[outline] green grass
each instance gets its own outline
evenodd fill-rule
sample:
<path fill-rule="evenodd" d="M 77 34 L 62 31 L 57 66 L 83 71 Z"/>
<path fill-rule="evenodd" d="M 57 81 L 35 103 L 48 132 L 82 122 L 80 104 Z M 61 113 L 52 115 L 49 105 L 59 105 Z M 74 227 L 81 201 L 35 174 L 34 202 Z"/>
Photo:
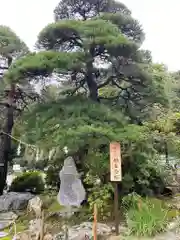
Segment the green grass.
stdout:
<path fill-rule="evenodd" d="M 130 232 L 130 234 L 140 237 L 141 236 L 145 236 L 149 237 L 154 235 L 165 230 L 168 222 L 168 217 L 167 219 L 168 214 L 168 210 L 160 200 L 156 199 L 150 199 L 146 198 L 141 200 L 141 207 L 139 208 L 132 208 L 128 210 L 126 216 L 128 228 Z"/>
<path fill-rule="evenodd" d="M 49 205 L 48 211 L 53 212 L 57 212 L 61 210 L 62 210 L 63 207 L 59 204 L 57 200 L 55 199 L 50 206 Z"/>
<path fill-rule="evenodd" d="M 58 203 L 57 198 L 57 193 L 51 192 L 53 193 L 44 193 L 40 195 L 40 197 L 42 200 L 44 205 L 45 211 L 46 213 L 46 211 L 49 212 L 57 212 L 62 210 L 64 208 Z"/>
<path fill-rule="evenodd" d="M 12 240 L 12 237 L 14 236 L 7 236 L 3 238 L 0 239 L 3 240 Z"/>

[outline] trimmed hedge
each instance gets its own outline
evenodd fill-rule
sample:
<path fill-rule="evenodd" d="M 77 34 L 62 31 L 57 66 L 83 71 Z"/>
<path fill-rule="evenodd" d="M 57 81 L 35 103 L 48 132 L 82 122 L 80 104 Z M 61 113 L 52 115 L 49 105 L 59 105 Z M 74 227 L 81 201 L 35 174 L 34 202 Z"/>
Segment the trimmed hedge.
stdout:
<path fill-rule="evenodd" d="M 31 172 L 27 172 L 23 173 L 15 178 L 12 183 L 9 190 L 15 192 L 30 192 L 36 194 L 38 194 L 44 191 L 45 185 L 45 184 L 41 175 L 40 172 L 36 171 L 29 171 Z"/>

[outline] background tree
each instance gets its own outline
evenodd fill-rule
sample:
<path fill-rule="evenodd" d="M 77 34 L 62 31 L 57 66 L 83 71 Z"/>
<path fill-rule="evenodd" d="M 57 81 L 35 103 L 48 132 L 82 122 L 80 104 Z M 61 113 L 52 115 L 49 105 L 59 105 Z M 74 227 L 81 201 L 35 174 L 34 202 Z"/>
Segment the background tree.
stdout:
<path fill-rule="evenodd" d="M 12 149 L 11 142 L 11 136 L 14 123 L 15 120 L 29 103 L 33 101 L 37 98 L 37 93 L 35 93 L 34 88 L 28 81 L 18 85 L 14 79 L 11 81 L 6 81 L 4 76 L 11 66 L 15 61 L 24 57 L 29 51 L 25 43 L 21 41 L 19 37 L 8 27 L 4 26 L 0 26 L 0 57 L 1 63 L 0 70 L 1 68 L 0 99 L 0 107 L 1 112 L 0 114 L 2 119 L 0 141 L 0 194 L 2 194 L 6 181 L 8 162 L 11 161 L 14 155 L 14 144 Z M 16 143 L 15 144 L 17 149 Z"/>
<path fill-rule="evenodd" d="M 11 157 L 11 139 L 9 136 L 11 134 L 14 122 L 14 115 L 18 108 L 17 104 L 18 94 L 17 88 L 15 84 L 11 82 L 8 86 L 1 81 L 1 108 L 2 112 L 1 113 L 3 117 L 3 122 L 1 126 L 2 132 L 1 130 L 0 143 L 0 194 L 2 194 L 6 180 L 8 162 Z M 0 47 L 1 65 L 0 70 L 1 68 L 1 77 L 3 80 L 4 72 L 8 70 L 14 60 L 24 55 L 28 52 L 28 48 L 26 46 L 13 31 L 9 28 L 5 26 L 0 26 Z"/>

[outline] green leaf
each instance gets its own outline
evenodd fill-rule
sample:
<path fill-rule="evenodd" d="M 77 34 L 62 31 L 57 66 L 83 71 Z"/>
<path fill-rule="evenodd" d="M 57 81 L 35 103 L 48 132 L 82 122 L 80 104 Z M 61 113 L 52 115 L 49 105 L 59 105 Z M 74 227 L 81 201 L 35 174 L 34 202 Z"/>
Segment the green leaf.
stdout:
<path fill-rule="evenodd" d="M 2 26 L 1 24 L 0 29 L 0 54 L 6 57 L 9 53 L 10 54 L 18 55 L 19 52 L 23 52 L 21 53 L 24 54 L 28 53 L 29 50 L 28 49 L 24 42 L 22 42 L 18 36 L 8 27 L 6 26 Z"/>
<path fill-rule="evenodd" d="M 132 44 L 120 31 L 118 27 L 114 24 L 109 21 L 104 20 L 100 19 L 93 19 L 88 21 L 68 20 L 62 20 L 62 21 L 50 24 L 43 29 L 39 35 L 38 40 L 38 46 L 48 49 L 58 49 L 63 43 L 68 42 L 77 46 L 81 47 L 88 48 L 93 44 L 102 44 L 108 47 L 113 46 L 120 46 L 124 47 Z"/>
<path fill-rule="evenodd" d="M 144 40 L 145 37 L 141 26 L 138 22 L 137 20 L 133 19 L 131 15 L 127 15 L 120 13 L 105 13 L 100 16 L 101 17 L 95 17 L 108 21 L 110 21 L 118 27 L 120 31 L 121 32 L 129 39 L 134 41 L 139 44 L 141 44 Z"/>
<path fill-rule="evenodd" d="M 40 76 L 49 76 L 54 71 L 55 71 L 57 67 L 59 72 L 61 69 L 62 71 L 66 70 L 67 71 L 71 70 L 74 68 L 81 67 L 83 63 L 84 55 L 83 53 L 71 52 L 72 53 L 59 52 L 61 53 L 50 51 L 44 51 L 46 52 L 33 53 L 26 56 L 18 60 L 10 67 L 8 71 L 5 75 L 5 80 L 9 82 L 23 83 L 24 80 L 25 82 L 25 78 L 35 77 Z"/>

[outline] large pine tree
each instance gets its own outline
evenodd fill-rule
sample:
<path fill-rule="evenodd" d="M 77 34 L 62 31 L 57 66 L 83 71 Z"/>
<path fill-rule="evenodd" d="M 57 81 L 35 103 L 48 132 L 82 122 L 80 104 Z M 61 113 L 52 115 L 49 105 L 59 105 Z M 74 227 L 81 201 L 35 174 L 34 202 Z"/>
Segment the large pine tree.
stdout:
<path fill-rule="evenodd" d="M 109 141 L 123 141 L 125 152 L 132 142 L 136 142 L 136 150 L 134 159 L 144 159 L 146 156 L 137 156 L 137 149 L 141 148 L 141 151 L 146 151 L 152 156 L 147 144 L 149 137 L 147 128 L 131 124 L 142 125 L 143 118 L 151 112 L 144 111 L 151 108 L 154 102 L 164 102 L 164 94 L 163 83 L 157 78 L 151 63 L 151 57 L 150 52 L 139 50 L 144 39 L 144 34 L 138 22 L 132 18 L 131 13 L 125 5 L 115 1 L 98 0 L 78 1 L 65 0 L 60 2 L 55 11 L 55 21 L 44 28 L 39 34 L 36 46 L 40 50 L 36 53 L 32 53 L 16 61 L 5 75 L 5 81 L 12 83 L 24 84 L 28 81 L 48 81 L 56 78 L 63 90 L 59 95 L 59 99 L 49 100 L 32 107 L 31 111 L 25 114 L 24 127 L 22 131 L 27 142 L 36 144 L 46 152 L 53 148 L 60 149 L 55 155 L 62 153 L 62 148 L 67 145 L 73 155 L 81 161 L 85 159 L 91 164 L 93 158 L 94 171 L 101 170 L 103 175 L 108 172 L 107 164 L 108 160 L 108 147 Z M 126 170 L 130 169 L 132 158 L 127 151 L 124 156 L 126 166 Z M 102 163 L 103 158 L 107 160 Z"/>

